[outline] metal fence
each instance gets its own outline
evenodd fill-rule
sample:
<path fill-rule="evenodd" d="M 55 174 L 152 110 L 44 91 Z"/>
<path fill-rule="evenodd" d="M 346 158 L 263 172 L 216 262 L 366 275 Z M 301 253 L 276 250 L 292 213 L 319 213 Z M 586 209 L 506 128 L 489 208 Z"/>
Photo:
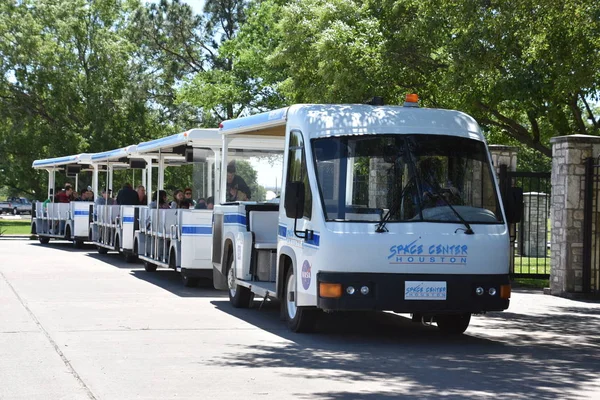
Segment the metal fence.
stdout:
<path fill-rule="evenodd" d="M 583 246 L 583 255 L 582 288 L 584 293 L 600 294 L 600 156 L 598 159 L 588 158 L 585 163 L 585 180 L 584 203 Z"/>
<path fill-rule="evenodd" d="M 501 166 L 500 177 L 501 191 L 510 186 L 523 188 L 524 196 L 524 209 L 521 221 L 513 229 L 511 240 L 512 259 L 510 272 L 512 277 L 519 278 L 547 279 L 550 275 L 550 237 L 551 231 L 550 216 L 551 194 L 551 172 L 517 172 L 507 171 L 505 166 Z"/>

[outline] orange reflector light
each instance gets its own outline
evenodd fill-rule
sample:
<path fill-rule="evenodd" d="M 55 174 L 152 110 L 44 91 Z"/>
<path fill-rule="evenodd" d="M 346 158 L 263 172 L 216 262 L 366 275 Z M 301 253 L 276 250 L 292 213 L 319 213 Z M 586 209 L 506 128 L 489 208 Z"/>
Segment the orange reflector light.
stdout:
<path fill-rule="evenodd" d="M 405 100 L 406 102 L 413 103 L 418 103 L 418 95 L 413 93 L 414 94 L 407 94 Z"/>
<path fill-rule="evenodd" d="M 338 283 L 319 283 L 319 296 L 326 298 L 338 298 L 342 296 L 342 285 Z"/>
<path fill-rule="evenodd" d="M 511 295 L 511 285 L 509 284 L 505 285 L 501 285 L 500 290 L 500 297 L 504 299 L 509 299 Z"/>

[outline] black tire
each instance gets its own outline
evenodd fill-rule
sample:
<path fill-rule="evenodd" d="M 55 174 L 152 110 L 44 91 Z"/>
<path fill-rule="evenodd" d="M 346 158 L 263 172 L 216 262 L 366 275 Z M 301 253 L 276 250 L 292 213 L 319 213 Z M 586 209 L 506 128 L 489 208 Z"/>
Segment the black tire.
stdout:
<path fill-rule="evenodd" d="M 50 238 L 48 237 L 40 237 L 42 236 L 38 237 L 39 242 L 44 245 L 48 244 L 50 242 Z"/>
<path fill-rule="evenodd" d="M 296 282 L 293 269 L 289 267 L 284 284 L 284 294 L 281 300 L 282 313 L 284 314 L 289 329 L 294 332 L 299 333 L 305 333 L 314 331 L 317 317 L 319 310 L 313 307 L 296 306 Z M 295 293 L 292 301 L 289 300 L 291 292 Z M 295 310 L 294 315 L 291 315 L 293 310 Z"/>
<path fill-rule="evenodd" d="M 180 273 L 181 278 L 182 282 L 185 287 L 195 287 L 199 284 L 199 279 L 194 277 L 190 277 L 183 268 Z"/>
<path fill-rule="evenodd" d="M 104 247 L 100 246 L 97 246 L 97 250 L 99 254 L 103 255 L 108 253 L 108 249 Z"/>
<path fill-rule="evenodd" d="M 235 284 L 233 262 L 233 254 L 230 252 L 228 255 L 226 272 L 228 287 L 229 298 L 232 305 L 236 308 L 249 308 L 253 301 L 254 296 L 252 292 L 246 287 Z"/>
<path fill-rule="evenodd" d="M 135 263 L 139 260 L 138 259 L 137 255 L 130 253 L 125 253 L 125 261 L 128 263 Z"/>
<path fill-rule="evenodd" d="M 150 272 L 155 272 L 157 269 L 157 265 L 149 262 L 148 261 L 144 261 L 144 267 L 145 271 Z"/>
<path fill-rule="evenodd" d="M 464 333 L 468 327 L 470 322 L 471 316 L 470 312 L 465 314 L 438 315 L 436 318 L 436 322 L 438 327 L 443 333 L 451 335 L 458 335 Z"/>
<path fill-rule="evenodd" d="M 19 212 L 17 208 L 15 208 L 12 210 L 12 214 L 16 216 L 17 215 L 19 215 Z"/>

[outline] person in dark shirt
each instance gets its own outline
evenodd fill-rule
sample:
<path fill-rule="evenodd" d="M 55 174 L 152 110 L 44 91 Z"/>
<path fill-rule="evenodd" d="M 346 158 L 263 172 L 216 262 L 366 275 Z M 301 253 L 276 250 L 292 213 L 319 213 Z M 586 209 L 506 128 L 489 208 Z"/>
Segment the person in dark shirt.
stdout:
<path fill-rule="evenodd" d="M 227 201 L 243 201 L 251 199 L 251 193 L 250 189 L 246 183 L 243 178 L 236 174 L 236 169 L 235 162 L 233 161 L 228 164 L 227 169 Z"/>
<path fill-rule="evenodd" d="M 120 191 L 118 192 L 116 200 L 118 205 L 139 205 L 139 200 L 138 193 L 132 188 L 131 184 L 125 183 Z"/>
<path fill-rule="evenodd" d="M 214 198 L 215 197 L 211 196 L 206 199 L 206 208 L 211 210 L 214 209 Z"/>
<path fill-rule="evenodd" d="M 194 208 L 197 209 L 207 209 L 206 200 L 203 198 L 199 198 Z"/>
<path fill-rule="evenodd" d="M 196 204 L 192 197 L 192 190 L 191 188 L 187 188 L 185 189 L 184 190 L 184 198 L 182 202 L 183 205 L 182 208 L 186 208 L 193 209 L 195 208 Z"/>

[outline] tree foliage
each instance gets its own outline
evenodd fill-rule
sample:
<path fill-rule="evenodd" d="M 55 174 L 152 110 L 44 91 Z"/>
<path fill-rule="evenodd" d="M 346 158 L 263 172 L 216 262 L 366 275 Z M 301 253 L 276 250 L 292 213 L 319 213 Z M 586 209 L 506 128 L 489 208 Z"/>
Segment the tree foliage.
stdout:
<path fill-rule="evenodd" d="M 592 0 L 570 0 L 563 2 L 502 0 L 478 2 L 466 1 L 421 2 L 414 0 L 305 0 L 288 3 L 275 0 L 255 1 L 256 15 L 271 15 L 269 27 L 261 26 L 261 21 L 250 18 L 238 36 L 239 47 L 260 55 L 265 62 L 254 69 L 256 81 L 262 79 L 284 96 L 284 102 L 361 102 L 375 95 L 381 95 L 390 103 L 402 103 L 404 94 L 414 91 L 419 92 L 423 105 L 459 109 L 474 115 L 487 132 L 510 138 L 545 155 L 550 155 L 549 138 L 558 134 L 599 134 L 598 111 L 593 107 L 599 96 L 600 54 L 596 50 L 600 43 L 600 6 Z M 265 37 L 271 40 L 265 47 Z"/>
<path fill-rule="evenodd" d="M 36 159 L 90 151 L 102 151 L 145 140 L 165 131 L 159 124 L 159 111 L 149 105 L 152 82 L 148 80 L 140 60 L 134 57 L 135 47 L 128 39 L 128 18 L 135 3 L 98 0 L 91 2 L 83 0 L 21 0 L 0 2 L 0 123 L 0 159 L 4 163 L 0 186 L 16 187 L 24 192 L 42 194 L 47 173 L 43 172 L 31 173 L 31 162 Z"/>
<path fill-rule="evenodd" d="M 592 0 L 485 0 L 476 2 L 464 0 L 426 2 L 415 0 L 207 0 L 201 16 L 180 0 L 165 0 L 143 5 L 140 0 L 8 0 L 0 2 L 0 185 L 15 191 L 43 194 L 47 174 L 30 169 L 33 159 L 112 149 L 196 126 L 214 127 L 226 119 L 295 103 L 361 103 L 375 95 L 383 96 L 389 104 L 402 104 L 405 93 L 418 92 L 423 106 L 459 109 L 475 116 L 491 142 L 521 145 L 524 168 L 546 168 L 550 137 L 571 134 L 599 134 L 600 30 L 600 5 Z M 186 168 L 169 171 L 167 178 L 177 186 L 190 183 Z"/>

